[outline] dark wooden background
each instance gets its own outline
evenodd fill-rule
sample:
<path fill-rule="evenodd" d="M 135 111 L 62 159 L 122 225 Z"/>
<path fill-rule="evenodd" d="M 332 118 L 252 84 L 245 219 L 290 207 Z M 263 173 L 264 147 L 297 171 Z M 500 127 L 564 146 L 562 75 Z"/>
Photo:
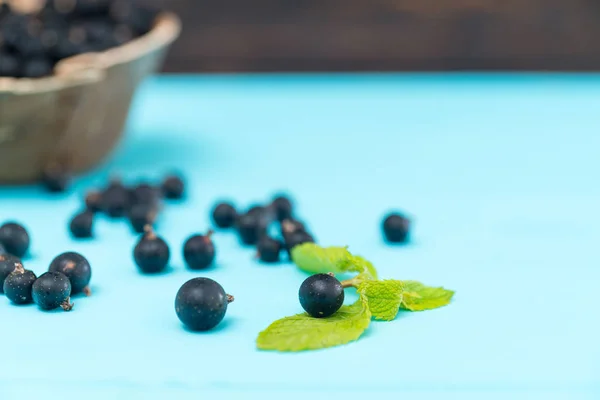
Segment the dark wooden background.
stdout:
<path fill-rule="evenodd" d="M 600 70 L 600 0 L 207 0 L 147 0 L 177 12 L 184 22 L 184 32 L 172 51 L 165 70 L 172 72 L 225 71 L 276 71 L 435 70 Z"/>

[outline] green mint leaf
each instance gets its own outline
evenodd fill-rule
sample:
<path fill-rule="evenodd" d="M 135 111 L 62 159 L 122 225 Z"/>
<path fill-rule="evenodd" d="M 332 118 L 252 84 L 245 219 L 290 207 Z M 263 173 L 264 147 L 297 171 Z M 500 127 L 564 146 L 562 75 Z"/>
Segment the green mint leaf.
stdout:
<path fill-rule="evenodd" d="M 397 280 L 384 280 L 380 281 L 372 280 L 366 280 L 359 284 L 357 288 L 360 294 L 367 299 L 369 309 L 372 315 L 375 319 L 389 321 L 393 320 L 396 316 L 402 303 L 404 286 L 402 282 Z"/>
<path fill-rule="evenodd" d="M 352 261 L 358 266 L 361 273 L 368 273 L 372 278 L 376 280 L 378 276 L 377 272 L 373 264 L 361 256 L 352 256 Z"/>
<path fill-rule="evenodd" d="M 420 311 L 438 308 L 449 304 L 455 292 L 441 287 L 430 287 L 416 281 L 403 281 L 404 285 L 404 291 L 401 306 L 403 308 L 412 311 Z"/>
<path fill-rule="evenodd" d="M 312 243 L 306 243 L 294 247 L 291 252 L 293 262 L 301 269 L 310 273 L 326 273 L 330 272 L 337 273 L 348 271 L 346 268 L 348 264 L 345 262 L 351 255 L 345 247 L 330 247 L 324 248 Z"/>
<path fill-rule="evenodd" d="M 277 320 L 259 334 L 256 342 L 259 349 L 266 350 L 274 350 L 286 352 L 321 349 L 345 344 L 358 339 L 370 324 L 371 314 L 366 303 L 366 298 L 362 298 L 350 306 L 342 306 L 333 316 L 326 318 L 314 318 L 305 313 Z"/>

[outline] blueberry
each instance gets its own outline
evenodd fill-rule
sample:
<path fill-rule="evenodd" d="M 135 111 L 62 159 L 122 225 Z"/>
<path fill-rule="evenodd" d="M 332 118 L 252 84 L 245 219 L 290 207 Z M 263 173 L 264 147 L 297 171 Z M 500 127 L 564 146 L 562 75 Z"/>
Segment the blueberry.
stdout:
<path fill-rule="evenodd" d="M 235 207 L 231 203 L 227 203 L 223 202 L 216 205 L 212 212 L 212 218 L 215 225 L 219 228 L 228 228 L 232 227 L 235 223 L 237 213 Z"/>
<path fill-rule="evenodd" d="M 89 283 L 91 279 L 91 267 L 87 259 L 79 253 L 73 252 L 65 252 L 54 258 L 50 264 L 49 271 L 54 272 L 59 272 L 63 274 L 69 279 L 71 286 L 71 293 L 74 294 L 83 293 L 89 296 L 91 293 L 89 287 Z"/>
<path fill-rule="evenodd" d="M 175 303 L 175 309 L 178 317 L 182 323 L 192 330 L 203 331 L 210 330 L 219 324 L 223 319 L 226 313 L 228 304 L 233 301 L 233 296 L 228 295 L 220 284 L 208 278 L 194 278 L 185 283 L 179 290 L 176 296 Z"/>
<path fill-rule="evenodd" d="M 117 180 L 113 180 L 110 185 L 106 188 L 102 194 L 102 208 L 110 217 L 115 218 L 123 217 L 129 208 L 130 204 L 130 197 L 128 189 Z"/>
<path fill-rule="evenodd" d="M 32 292 L 33 301 L 43 310 L 52 310 L 60 307 L 66 311 L 70 311 L 74 305 L 70 303 L 71 284 L 67 276 L 59 272 L 50 271 L 43 274 L 33 283 Z"/>
<path fill-rule="evenodd" d="M 42 182 L 47 191 L 55 193 L 60 192 L 64 192 L 69 184 L 70 179 L 70 175 L 66 168 L 61 165 L 57 164 L 52 164 L 45 168 L 42 177 Z"/>
<path fill-rule="evenodd" d="M 245 245 L 255 245 L 261 237 L 266 234 L 266 228 L 261 222 L 259 217 L 255 214 L 243 214 L 237 218 L 236 222 L 236 226 L 241 242 Z"/>
<path fill-rule="evenodd" d="M 25 78 L 39 78 L 47 76 L 52 75 L 53 69 L 53 64 L 47 59 L 42 56 L 34 58 L 28 60 L 24 63 L 22 75 Z"/>
<path fill-rule="evenodd" d="M 409 238 L 410 220 L 404 216 L 397 213 L 393 213 L 386 216 L 383 222 L 382 227 L 385 239 L 391 243 L 403 243 L 407 242 Z"/>
<path fill-rule="evenodd" d="M 0 254 L 0 293 L 3 289 L 3 284 L 7 276 L 14 271 L 17 264 L 21 264 L 21 259 L 10 254 Z"/>
<path fill-rule="evenodd" d="M 179 176 L 172 175 L 165 178 L 161 186 L 164 197 L 171 199 L 180 199 L 183 197 L 185 186 L 183 181 Z"/>
<path fill-rule="evenodd" d="M 156 210 L 153 206 L 145 204 L 134 204 L 129 211 L 129 215 L 128 215 L 131 227 L 137 233 L 143 233 L 146 225 L 152 225 L 156 216 Z"/>
<path fill-rule="evenodd" d="M 133 254 L 135 262 L 139 269 L 143 273 L 158 273 L 164 271 L 167 266 L 170 256 L 170 251 L 167 243 L 155 234 L 150 226 L 145 227 L 146 232 L 135 246 Z"/>
<path fill-rule="evenodd" d="M 281 241 L 265 236 L 258 241 L 257 248 L 257 253 L 259 258 L 262 262 L 269 263 L 273 263 L 278 262 L 280 258 L 280 254 L 282 247 Z"/>
<path fill-rule="evenodd" d="M 0 227 L 0 242 L 8 253 L 20 258 L 24 256 L 29 248 L 30 242 L 29 234 L 23 226 L 15 222 L 8 222 L 1 226 Z"/>
<path fill-rule="evenodd" d="M 85 197 L 85 201 L 86 209 L 91 212 L 97 212 L 102 211 L 102 193 L 98 191 L 91 191 L 87 193 Z"/>
<path fill-rule="evenodd" d="M 20 73 L 20 61 L 18 56 L 5 52 L 0 49 L 0 77 L 19 77 Z"/>
<path fill-rule="evenodd" d="M 343 304 L 344 300 L 344 290 L 340 281 L 330 274 L 315 274 L 306 279 L 302 284 L 299 291 L 299 300 L 304 310 L 311 316 L 317 318 L 322 318 L 330 316 L 337 312 Z"/>
<path fill-rule="evenodd" d="M 94 214 L 90 211 L 87 210 L 82 212 L 75 215 L 71 220 L 69 224 L 69 228 L 71 235 L 75 238 L 81 239 L 86 238 L 91 238 L 93 235 L 93 226 Z"/>
<path fill-rule="evenodd" d="M 32 271 L 26 270 L 23 268 L 22 264 L 18 263 L 15 268 L 15 269 L 5 280 L 3 286 L 4 293 L 9 300 L 16 304 L 26 304 L 32 302 L 32 289 L 33 285 L 36 280 L 36 276 Z"/>
<path fill-rule="evenodd" d="M 292 203 L 287 197 L 283 196 L 278 196 L 272 201 L 271 206 L 274 210 L 275 216 L 278 221 L 281 221 L 292 218 Z"/>
<path fill-rule="evenodd" d="M 210 231 L 205 235 L 194 235 L 188 238 L 185 243 L 183 249 L 183 254 L 187 267 L 193 270 L 200 270 L 208 268 L 214 261 L 215 257 L 215 249 L 213 241 L 211 240 L 212 232 Z"/>

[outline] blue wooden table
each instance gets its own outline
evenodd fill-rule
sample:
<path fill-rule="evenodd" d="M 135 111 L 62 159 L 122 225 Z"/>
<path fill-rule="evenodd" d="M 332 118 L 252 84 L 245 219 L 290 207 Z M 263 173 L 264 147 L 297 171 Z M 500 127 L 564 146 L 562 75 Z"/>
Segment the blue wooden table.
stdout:
<path fill-rule="evenodd" d="M 19 307 L 0 301 L 0 398 L 63 398 L 67 390 L 70 398 L 253 399 L 300 399 L 338 396 L 374 399 L 394 391 L 397 399 L 596 398 L 600 395 L 599 292 L 600 264 L 600 76 L 419 75 L 161 77 L 148 82 L 138 95 L 124 143 L 104 166 L 79 180 L 71 194 L 51 197 L 35 187 L 1 189 L 0 220 L 21 220 L 32 233 L 31 257 L 25 264 L 40 275 L 55 255 L 68 249 L 82 252 L 93 266 L 93 298 L 76 298 L 72 313 L 42 313 L 33 306 Z M 283 190 L 295 195 L 299 213 L 323 245 L 345 245 L 372 260 L 385 278 L 416 279 L 457 291 L 451 306 L 423 313 L 401 313 L 393 323 L 374 322 L 362 339 L 349 345 L 323 351 L 287 354 L 256 351 L 255 335 L 277 318 L 300 312 L 296 291 L 305 276 L 291 265 L 263 266 L 254 261 L 252 251 L 240 247 L 234 234 L 217 233 L 218 266 L 202 275 L 218 280 L 236 298 L 222 324 L 212 333 L 196 334 L 184 330 L 175 316 L 173 303 L 177 289 L 196 274 L 183 268 L 181 246 L 186 236 L 209 229 L 208 209 L 220 198 L 234 199 L 243 208 Z M 136 240 L 124 222 L 96 221 L 97 241 L 76 243 L 67 236 L 66 221 L 79 208 L 81 191 L 102 183 L 114 172 L 129 180 L 144 177 L 157 179 L 173 168 L 184 172 L 190 188 L 187 202 L 166 207 L 157 230 L 173 247 L 172 268 L 168 274 L 151 277 L 139 275 L 132 261 L 132 248 Z M 380 218 L 391 209 L 404 210 L 415 219 L 413 243 L 406 247 L 389 247 L 381 241 Z"/>

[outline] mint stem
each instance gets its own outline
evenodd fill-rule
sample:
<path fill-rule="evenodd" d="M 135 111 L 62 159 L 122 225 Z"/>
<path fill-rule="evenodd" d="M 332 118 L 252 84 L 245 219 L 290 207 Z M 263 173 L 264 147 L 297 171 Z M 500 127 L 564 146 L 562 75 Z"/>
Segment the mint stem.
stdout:
<path fill-rule="evenodd" d="M 341 284 L 343 288 L 347 288 L 352 287 L 356 288 L 358 286 L 359 282 L 360 281 L 355 278 L 350 279 L 341 281 Z"/>

